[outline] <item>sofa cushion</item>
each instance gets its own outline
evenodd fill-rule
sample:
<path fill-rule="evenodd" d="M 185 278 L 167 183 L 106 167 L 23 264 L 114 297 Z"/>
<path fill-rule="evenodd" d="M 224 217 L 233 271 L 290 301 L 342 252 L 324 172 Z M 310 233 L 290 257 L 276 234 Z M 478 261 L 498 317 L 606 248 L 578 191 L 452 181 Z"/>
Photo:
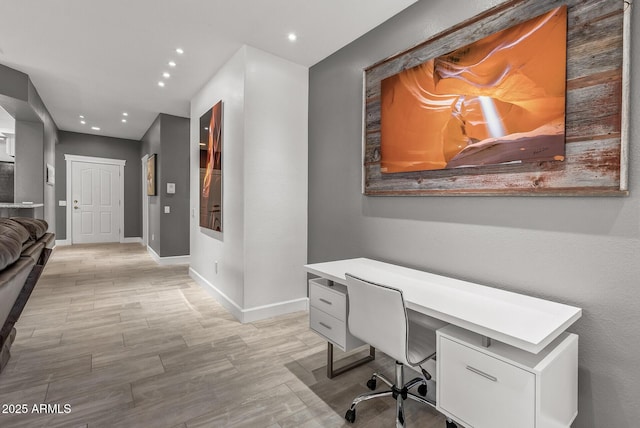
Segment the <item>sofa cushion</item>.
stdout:
<path fill-rule="evenodd" d="M 37 264 L 40 258 L 40 256 L 42 252 L 46 245 L 42 242 L 38 242 L 33 245 L 27 249 L 22 251 L 20 257 L 25 258 L 23 257 L 28 257 L 30 258 Z"/>
<path fill-rule="evenodd" d="M 26 243 L 30 238 L 29 232 L 26 228 L 16 221 L 12 220 L 8 218 L 0 218 L 0 234 L 4 235 L 11 234 L 22 244 Z"/>
<path fill-rule="evenodd" d="M 46 232 L 48 228 L 48 224 L 45 220 L 23 217 L 13 217 L 10 219 L 17 222 L 27 229 L 30 235 L 31 239 L 36 240 L 40 239 Z"/>
<path fill-rule="evenodd" d="M 17 261 L 20 256 L 22 249 L 22 243 L 17 240 L 12 234 L 0 234 L 0 271 Z"/>
<path fill-rule="evenodd" d="M 20 258 L 20 259 L 6 269 L 0 271 L 0 326 L 3 326 L 15 302 L 24 286 L 27 279 L 35 264 L 33 260 L 28 257 Z"/>
<path fill-rule="evenodd" d="M 55 234 L 53 233 L 45 233 L 45 234 L 41 239 L 40 241 L 43 242 L 46 248 L 51 249 L 54 247 L 55 243 Z"/>

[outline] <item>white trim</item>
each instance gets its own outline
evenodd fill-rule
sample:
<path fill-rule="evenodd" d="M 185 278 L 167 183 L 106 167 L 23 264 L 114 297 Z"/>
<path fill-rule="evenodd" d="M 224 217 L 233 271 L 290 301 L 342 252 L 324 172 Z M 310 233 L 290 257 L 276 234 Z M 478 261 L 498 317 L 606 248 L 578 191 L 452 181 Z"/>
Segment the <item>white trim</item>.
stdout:
<path fill-rule="evenodd" d="M 70 239 L 66 239 L 62 240 L 55 240 L 55 245 L 58 246 L 67 246 L 71 245 L 71 243 Z"/>
<path fill-rule="evenodd" d="M 147 250 L 156 263 L 160 265 L 171 265 L 190 264 L 190 255 L 176 256 L 171 256 L 161 257 L 155 252 L 151 246 L 147 246 Z"/>
<path fill-rule="evenodd" d="M 207 291 L 241 323 L 248 323 L 300 311 L 308 311 L 309 301 L 307 297 L 255 307 L 246 309 L 242 309 L 240 306 L 191 267 L 189 269 L 190 277 L 194 280 Z"/>
<path fill-rule="evenodd" d="M 148 235 L 149 237 L 149 197 L 147 194 L 146 186 L 147 162 L 150 155 L 146 154 L 141 158 L 141 170 L 142 174 L 141 178 L 142 192 L 141 190 L 142 198 L 142 245 L 148 246 L 149 242 Z"/>
<path fill-rule="evenodd" d="M 142 239 L 141 237 L 123 237 L 120 242 L 123 243 L 137 243 L 142 245 L 143 244 Z"/>
<path fill-rule="evenodd" d="M 257 321 L 300 311 L 308 311 L 309 303 L 309 299 L 305 297 L 302 298 L 255 307 L 242 310 L 243 314 L 242 322 L 247 323 Z"/>
<path fill-rule="evenodd" d="M 120 243 L 124 242 L 124 207 L 125 203 L 124 192 L 124 168 L 126 160 L 93 157 L 65 154 L 66 168 L 66 198 L 67 202 L 66 211 L 66 239 L 73 246 L 72 213 L 72 197 L 71 193 L 72 171 L 72 162 L 79 162 L 114 165 L 119 167 L 120 198 L 119 211 L 119 231 Z"/>
<path fill-rule="evenodd" d="M 629 154 L 628 155 L 629 145 L 629 134 L 630 122 L 629 118 L 630 102 L 630 83 L 631 79 L 630 72 L 631 17 L 633 2 L 623 2 L 624 13 L 623 18 L 623 54 L 622 77 L 622 94 L 621 117 L 621 129 L 620 190 L 628 191 Z"/>
<path fill-rule="evenodd" d="M 366 182 L 365 158 L 366 156 L 366 124 L 367 120 L 366 115 L 366 70 L 362 70 L 362 112 L 361 135 L 361 160 L 360 164 L 361 176 L 361 194 L 365 196 L 366 188 L 365 184 Z"/>
<path fill-rule="evenodd" d="M 107 164 L 114 165 L 125 166 L 126 160 L 106 158 L 92 157 L 88 156 L 84 156 L 65 154 L 65 161 L 70 162 L 76 161 L 81 162 L 90 163 Z"/>
<path fill-rule="evenodd" d="M 217 288 L 196 271 L 190 266 L 189 271 L 190 277 L 196 281 L 201 286 L 207 291 L 238 320 L 241 322 L 243 317 L 242 308 L 225 294 Z"/>

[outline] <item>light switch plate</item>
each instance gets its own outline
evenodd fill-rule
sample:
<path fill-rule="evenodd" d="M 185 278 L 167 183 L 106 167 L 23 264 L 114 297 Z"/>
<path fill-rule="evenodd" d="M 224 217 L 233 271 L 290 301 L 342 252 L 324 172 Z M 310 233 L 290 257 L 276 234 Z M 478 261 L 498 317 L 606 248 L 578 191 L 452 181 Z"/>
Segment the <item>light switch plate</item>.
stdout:
<path fill-rule="evenodd" d="M 170 213 L 170 206 L 164 206 L 164 213 Z"/>
<path fill-rule="evenodd" d="M 59 200 L 59 206 L 63 207 L 66 206 L 67 206 L 67 201 L 65 200 Z"/>
<path fill-rule="evenodd" d="M 170 194 L 175 194 L 175 183 L 167 183 L 167 193 Z"/>

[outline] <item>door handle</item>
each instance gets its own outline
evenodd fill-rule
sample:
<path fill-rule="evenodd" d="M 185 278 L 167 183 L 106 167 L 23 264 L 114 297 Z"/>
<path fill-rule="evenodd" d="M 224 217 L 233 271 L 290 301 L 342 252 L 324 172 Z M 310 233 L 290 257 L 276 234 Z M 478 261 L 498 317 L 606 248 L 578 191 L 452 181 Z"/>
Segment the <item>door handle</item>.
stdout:
<path fill-rule="evenodd" d="M 78 209 L 80 208 L 77 206 L 72 207 L 77 210 Z"/>

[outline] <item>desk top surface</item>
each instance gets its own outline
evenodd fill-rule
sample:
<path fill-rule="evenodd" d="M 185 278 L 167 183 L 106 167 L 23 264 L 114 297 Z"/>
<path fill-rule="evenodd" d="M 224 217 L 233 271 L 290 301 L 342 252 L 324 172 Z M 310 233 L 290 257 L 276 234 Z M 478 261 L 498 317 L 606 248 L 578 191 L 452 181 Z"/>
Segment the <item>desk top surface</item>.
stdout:
<path fill-rule="evenodd" d="M 538 353 L 572 324 L 581 317 L 581 309 L 571 306 L 460 280 L 365 258 L 352 259 L 304 265 L 308 272 L 338 283 L 346 285 L 346 273 L 377 283 L 391 286 L 402 290 L 407 307 L 449 323 L 533 353 Z"/>

